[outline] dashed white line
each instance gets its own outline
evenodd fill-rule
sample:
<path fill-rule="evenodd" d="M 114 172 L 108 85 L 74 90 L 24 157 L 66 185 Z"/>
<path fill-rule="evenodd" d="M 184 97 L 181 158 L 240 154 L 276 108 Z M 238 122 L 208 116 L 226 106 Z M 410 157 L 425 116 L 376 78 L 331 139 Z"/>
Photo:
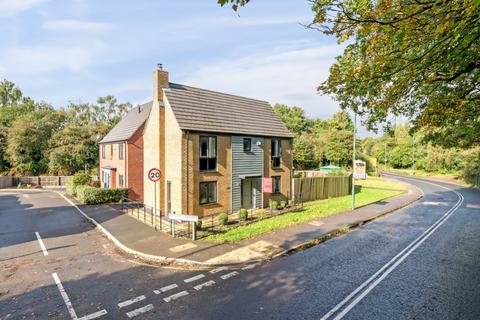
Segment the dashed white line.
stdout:
<path fill-rule="evenodd" d="M 249 270 L 254 268 L 260 264 L 258 263 L 252 263 L 254 264 L 250 264 L 246 266 L 242 267 L 242 270 Z"/>
<path fill-rule="evenodd" d="M 139 315 L 154 309 L 154 306 L 151 304 L 145 306 L 131 311 L 126 313 L 126 315 L 130 318 L 132 318 Z"/>
<path fill-rule="evenodd" d="M 157 294 L 163 293 L 176 288 L 179 286 L 176 284 L 172 284 L 161 288 L 157 290 L 153 290 L 154 293 Z"/>
<path fill-rule="evenodd" d="M 164 298 L 163 300 L 166 302 L 170 302 L 179 298 L 185 296 L 189 294 L 187 291 L 182 291 L 175 294 Z"/>
<path fill-rule="evenodd" d="M 48 252 L 38 232 L 35 232 L 35 234 L 42 250 L 45 257 L 46 256 L 48 255 Z"/>
<path fill-rule="evenodd" d="M 58 288 L 67 308 L 72 320 L 77 320 L 78 318 L 71 302 L 59 278 L 57 274 L 58 273 L 52 273 L 53 278 Z"/>
<path fill-rule="evenodd" d="M 237 271 L 232 271 L 234 272 L 231 272 L 227 274 L 221 276 L 222 279 L 225 280 L 230 278 L 239 274 Z"/>
<path fill-rule="evenodd" d="M 147 298 L 143 295 L 142 295 L 135 298 L 118 303 L 118 307 L 121 308 L 128 306 L 135 303 L 143 300 Z"/>
<path fill-rule="evenodd" d="M 186 283 L 189 283 L 195 281 L 196 281 L 205 277 L 205 275 L 204 274 L 200 274 L 198 275 L 190 278 L 184 279 L 185 284 Z"/>
<path fill-rule="evenodd" d="M 221 267 L 208 271 L 212 274 L 214 274 L 222 271 L 227 270 L 227 267 Z"/>
<path fill-rule="evenodd" d="M 84 316 L 78 319 L 81 320 L 90 320 L 95 319 L 102 316 L 107 314 L 107 312 L 104 308 L 103 310 L 98 311 L 94 313 Z"/>
<path fill-rule="evenodd" d="M 205 287 L 211 286 L 215 284 L 215 281 L 211 280 L 209 281 L 208 281 L 204 283 L 200 284 L 196 286 L 194 286 L 194 289 L 198 291 L 199 290 L 200 290 Z"/>

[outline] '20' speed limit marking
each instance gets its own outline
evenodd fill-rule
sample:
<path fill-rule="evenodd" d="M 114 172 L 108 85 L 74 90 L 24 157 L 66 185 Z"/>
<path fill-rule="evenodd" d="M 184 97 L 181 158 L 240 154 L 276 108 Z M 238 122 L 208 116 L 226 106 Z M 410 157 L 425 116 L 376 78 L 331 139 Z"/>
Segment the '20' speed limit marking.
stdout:
<path fill-rule="evenodd" d="M 148 177 L 151 181 L 155 182 L 159 181 L 162 177 L 162 171 L 156 168 L 151 168 L 148 173 Z"/>

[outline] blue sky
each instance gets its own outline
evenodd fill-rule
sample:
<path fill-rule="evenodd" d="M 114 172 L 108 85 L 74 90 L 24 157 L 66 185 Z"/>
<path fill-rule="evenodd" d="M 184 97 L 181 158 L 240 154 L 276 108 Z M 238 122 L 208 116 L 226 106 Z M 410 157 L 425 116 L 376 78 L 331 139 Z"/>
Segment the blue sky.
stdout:
<path fill-rule="evenodd" d="M 152 98 L 152 73 L 157 63 L 162 63 L 169 73 L 171 81 L 234 94 L 303 107 L 309 116 L 327 118 L 339 109 L 338 104 L 329 97 L 317 95 L 315 87 L 327 77 L 329 67 L 342 50 L 335 40 L 301 25 L 309 22 L 313 16 L 307 1 L 254 0 L 246 7 L 235 13 L 227 7 L 222 8 L 213 0 L 186 0 L 178 1 L 156 0 L 117 1 L 109 0 L 0 0 L 0 76 L 16 83 L 27 95 L 59 107 L 67 105 L 69 101 L 94 102 L 97 97 L 112 94 L 122 101 L 141 103 Z"/>

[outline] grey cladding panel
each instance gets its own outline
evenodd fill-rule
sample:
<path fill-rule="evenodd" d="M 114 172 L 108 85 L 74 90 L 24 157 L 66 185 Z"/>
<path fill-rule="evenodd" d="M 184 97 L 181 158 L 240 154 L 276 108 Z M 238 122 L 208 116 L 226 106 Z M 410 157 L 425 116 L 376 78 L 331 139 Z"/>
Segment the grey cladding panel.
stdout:
<path fill-rule="evenodd" d="M 255 176 L 262 177 L 264 172 L 264 139 L 261 137 L 239 136 L 232 136 L 231 140 L 232 146 L 232 210 L 237 211 L 241 206 L 241 176 Z M 244 152 L 243 147 L 243 138 L 252 138 L 252 152 Z M 261 208 L 261 197 L 257 197 L 257 206 Z"/>

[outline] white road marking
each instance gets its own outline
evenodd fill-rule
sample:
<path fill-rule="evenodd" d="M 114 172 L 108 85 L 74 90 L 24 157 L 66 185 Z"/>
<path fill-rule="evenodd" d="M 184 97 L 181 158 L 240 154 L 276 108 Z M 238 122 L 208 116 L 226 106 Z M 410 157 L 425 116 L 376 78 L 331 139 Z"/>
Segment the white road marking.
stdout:
<path fill-rule="evenodd" d="M 324 225 L 324 222 L 320 221 L 312 221 L 314 222 L 310 222 L 309 225 L 317 226 L 321 226 Z"/>
<path fill-rule="evenodd" d="M 208 271 L 212 274 L 214 274 L 222 271 L 227 270 L 227 267 L 221 267 Z"/>
<path fill-rule="evenodd" d="M 57 286 L 64 301 L 72 320 L 78 320 L 78 318 L 71 302 L 57 274 L 58 273 L 52 273 L 52 275 Z"/>
<path fill-rule="evenodd" d="M 81 320 L 90 320 L 95 319 L 102 316 L 107 314 L 107 312 L 104 308 L 103 310 L 98 311 L 94 313 L 84 316 L 78 319 Z"/>
<path fill-rule="evenodd" d="M 35 232 L 35 234 L 42 250 L 45 257 L 46 256 L 48 255 L 48 252 L 38 232 Z"/>
<path fill-rule="evenodd" d="M 147 298 L 143 295 L 140 296 L 136 297 L 132 299 L 128 300 L 118 303 L 118 307 L 121 308 L 128 306 L 135 303 L 143 300 Z"/>
<path fill-rule="evenodd" d="M 445 221 L 449 219 L 462 204 L 464 200 L 464 198 L 461 194 L 454 190 L 431 182 L 421 181 L 424 183 L 430 184 L 453 192 L 457 195 L 459 199 L 453 207 L 451 208 L 431 226 L 399 253 L 389 261 L 380 269 L 344 299 L 320 319 L 325 320 L 331 317 L 360 292 L 363 288 L 368 287 L 360 294 L 339 313 L 335 316 L 334 320 L 340 320 L 352 309 L 372 290 L 400 264 L 440 227 Z"/>
<path fill-rule="evenodd" d="M 230 278 L 239 274 L 237 271 L 232 271 L 234 272 L 231 272 L 227 274 L 221 276 L 222 279 L 225 280 Z"/>
<path fill-rule="evenodd" d="M 211 280 L 209 281 L 208 281 L 204 283 L 200 284 L 196 286 L 194 286 L 194 289 L 198 291 L 199 290 L 200 290 L 204 287 L 206 287 L 211 286 L 215 284 L 215 281 Z"/>
<path fill-rule="evenodd" d="M 199 275 L 186 279 L 184 279 L 185 284 L 186 283 L 189 283 L 195 281 L 196 281 L 205 277 L 205 275 L 203 274 L 199 274 Z"/>
<path fill-rule="evenodd" d="M 170 302 L 179 298 L 185 296 L 189 294 L 187 291 L 182 291 L 175 294 L 164 298 L 163 300 L 166 302 Z"/>
<path fill-rule="evenodd" d="M 250 264 L 246 266 L 242 267 L 242 270 L 249 270 L 254 268 L 260 264 L 258 263 L 252 263 L 254 264 Z"/>
<path fill-rule="evenodd" d="M 157 290 L 153 290 L 154 293 L 157 294 L 163 293 L 170 290 L 177 288 L 179 286 L 176 284 L 172 284 L 161 288 Z"/>
<path fill-rule="evenodd" d="M 154 306 L 151 304 L 145 306 L 131 311 L 126 313 L 126 315 L 130 318 L 132 318 L 139 315 L 154 309 Z"/>

